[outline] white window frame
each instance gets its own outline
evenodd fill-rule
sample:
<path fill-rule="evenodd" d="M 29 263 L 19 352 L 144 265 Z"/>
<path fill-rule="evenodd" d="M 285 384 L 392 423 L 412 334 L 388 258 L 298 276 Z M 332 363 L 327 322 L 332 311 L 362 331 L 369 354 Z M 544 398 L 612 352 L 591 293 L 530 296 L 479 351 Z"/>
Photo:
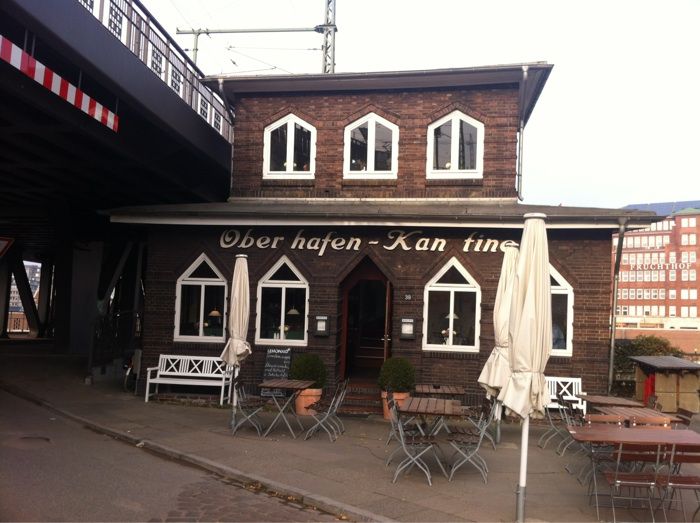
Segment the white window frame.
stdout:
<path fill-rule="evenodd" d="M 306 346 L 308 342 L 309 294 L 309 284 L 307 280 L 290 260 L 287 256 L 283 255 L 259 281 L 257 285 L 256 324 L 255 340 L 256 344 L 271 345 L 298 346 Z M 305 289 L 305 309 L 303 335 L 303 339 L 299 340 L 286 339 L 282 327 L 284 324 L 284 317 L 286 306 L 286 288 L 301 288 Z M 280 336 L 278 339 L 260 338 L 261 327 L 260 322 L 261 322 L 262 288 L 282 288 L 282 306 L 280 312 Z M 287 281 L 269 280 L 277 271 L 285 263 L 300 281 Z"/>
<path fill-rule="evenodd" d="M 456 257 L 452 257 L 436 274 L 433 278 L 428 281 L 424 288 L 423 300 L 424 304 L 423 313 L 423 324 L 422 347 L 424 351 L 461 353 L 478 353 L 480 342 L 481 300 L 481 287 Z M 474 345 L 429 344 L 427 339 L 428 335 L 428 317 L 429 294 L 431 290 L 445 291 L 450 292 L 450 311 L 454 311 L 454 292 L 475 292 L 476 298 L 475 306 L 474 335 Z M 448 270 L 454 267 L 465 279 L 469 283 L 463 284 L 443 284 L 437 283 Z M 453 337 L 453 324 L 454 320 L 450 317 L 448 329 L 450 342 Z"/>
<path fill-rule="evenodd" d="M 343 175 L 345 179 L 397 179 L 398 168 L 399 127 L 391 122 L 372 112 L 346 126 L 344 133 L 344 160 Z M 376 128 L 377 123 L 387 127 L 392 133 L 391 171 L 376 171 L 374 167 L 375 157 L 374 159 Z M 368 152 L 366 171 L 353 171 L 350 169 L 351 153 L 351 140 L 352 130 L 366 123 L 368 127 L 367 148 Z"/>
<path fill-rule="evenodd" d="M 227 317 L 228 289 L 228 285 L 226 280 L 216 266 L 205 253 L 202 253 L 182 274 L 177 280 L 176 286 L 175 307 L 174 341 L 193 342 L 204 342 L 215 343 L 221 341 L 225 341 L 226 329 L 222 329 L 222 336 L 203 336 L 204 320 L 204 294 L 207 286 L 222 286 L 224 289 L 224 309 L 222 312 L 222 323 Z M 201 294 L 200 297 L 200 315 L 199 328 L 200 334 L 196 336 L 184 335 L 179 335 L 181 309 L 180 311 L 181 297 L 181 289 L 183 285 L 199 285 Z M 193 278 L 189 275 L 200 266 L 204 261 L 212 270 L 216 274 L 217 278 Z"/>
<path fill-rule="evenodd" d="M 552 285 L 550 290 L 552 295 L 557 294 L 562 294 L 567 295 L 567 319 L 566 348 L 562 350 L 552 348 L 551 356 L 569 357 L 573 356 L 574 305 L 574 293 L 573 288 L 559 272 L 550 264 L 550 274 L 557 284 L 556 286 Z"/>
<path fill-rule="evenodd" d="M 265 127 L 264 132 L 263 155 L 263 179 L 293 179 L 297 180 L 302 179 L 314 179 L 315 175 L 316 143 L 316 131 L 315 127 L 293 114 L 288 115 Z M 311 132 L 310 166 L 308 171 L 297 171 L 293 170 L 294 148 L 294 124 L 298 124 Z M 270 165 L 271 143 L 271 132 L 283 125 L 287 125 L 287 167 L 285 171 L 270 171 Z"/>
<path fill-rule="evenodd" d="M 460 111 L 456 110 L 428 125 L 427 138 L 426 179 L 483 179 L 484 136 L 485 132 L 485 127 L 483 123 L 467 115 Z M 463 120 L 477 129 L 477 140 L 476 169 L 458 169 L 459 136 L 458 129 L 459 121 Z M 451 148 L 451 165 L 449 169 L 444 169 L 436 170 L 433 168 L 434 160 L 434 130 L 449 121 L 452 121 Z"/>

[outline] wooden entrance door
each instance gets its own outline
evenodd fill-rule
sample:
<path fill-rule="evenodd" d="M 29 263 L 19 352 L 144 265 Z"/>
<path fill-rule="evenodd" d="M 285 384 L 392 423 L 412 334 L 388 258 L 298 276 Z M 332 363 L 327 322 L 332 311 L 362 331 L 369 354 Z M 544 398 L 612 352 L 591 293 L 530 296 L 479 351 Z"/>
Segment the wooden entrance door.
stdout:
<path fill-rule="evenodd" d="M 341 373 L 345 376 L 353 376 L 376 377 L 383 362 L 390 355 L 391 345 L 391 284 L 381 271 L 370 261 L 366 260 L 344 281 L 341 288 L 343 299 L 341 354 Z"/>

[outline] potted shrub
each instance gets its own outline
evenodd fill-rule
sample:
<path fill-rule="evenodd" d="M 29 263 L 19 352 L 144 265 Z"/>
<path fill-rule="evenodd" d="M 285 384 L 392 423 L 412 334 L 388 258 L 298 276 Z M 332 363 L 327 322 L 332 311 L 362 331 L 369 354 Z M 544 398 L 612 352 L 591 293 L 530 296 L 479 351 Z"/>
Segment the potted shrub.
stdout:
<path fill-rule="evenodd" d="M 389 420 L 389 414 L 387 402 L 387 390 L 391 390 L 395 401 L 400 405 L 410 396 L 410 392 L 415 386 L 415 367 L 405 358 L 396 357 L 385 360 L 381 368 L 378 382 L 381 390 L 384 418 Z"/>
<path fill-rule="evenodd" d="M 298 380 L 308 380 L 314 382 L 312 388 L 302 390 L 297 396 L 295 400 L 295 407 L 298 415 L 311 415 L 316 413 L 307 407 L 319 401 L 321 397 L 323 388 L 326 382 L 326 368 L 321 358 L 317 354 L 309 353 L 304 353 L 296 356 L 291 363 L 290 372 L 290 378 Z"/>

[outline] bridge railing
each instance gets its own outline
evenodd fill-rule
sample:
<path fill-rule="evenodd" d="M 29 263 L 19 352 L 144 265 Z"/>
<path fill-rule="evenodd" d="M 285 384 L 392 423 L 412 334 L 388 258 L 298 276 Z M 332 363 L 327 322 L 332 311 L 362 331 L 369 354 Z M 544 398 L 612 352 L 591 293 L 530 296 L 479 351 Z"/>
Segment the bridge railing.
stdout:
<path fill-rule="evenodd" d="M 233 139 L 232 123 L 224 104 L 219 96 L 202 84 L 201 79 L 204 75 L 178 44 L 169 35 L 145 7 L 137 0 L 76 0 L 94 16 L 156 75 L 174 91 L 195 111 L 229 142 Z"/>

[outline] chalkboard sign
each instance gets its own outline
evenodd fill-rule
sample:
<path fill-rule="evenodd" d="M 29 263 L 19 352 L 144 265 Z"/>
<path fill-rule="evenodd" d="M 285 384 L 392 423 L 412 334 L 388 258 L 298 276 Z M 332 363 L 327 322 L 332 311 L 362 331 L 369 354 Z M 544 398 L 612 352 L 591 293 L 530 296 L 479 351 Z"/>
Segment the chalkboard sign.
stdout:
<path fill-rule="evenodd" d="M 289 372 L 291 360 L 291 348 L 267 348 L 263 379 L 287 379 Z M 260 391 L 261 396 L 285 396 L 285 391 L 281 389 L 272 389 L 264 388 Z"/>

